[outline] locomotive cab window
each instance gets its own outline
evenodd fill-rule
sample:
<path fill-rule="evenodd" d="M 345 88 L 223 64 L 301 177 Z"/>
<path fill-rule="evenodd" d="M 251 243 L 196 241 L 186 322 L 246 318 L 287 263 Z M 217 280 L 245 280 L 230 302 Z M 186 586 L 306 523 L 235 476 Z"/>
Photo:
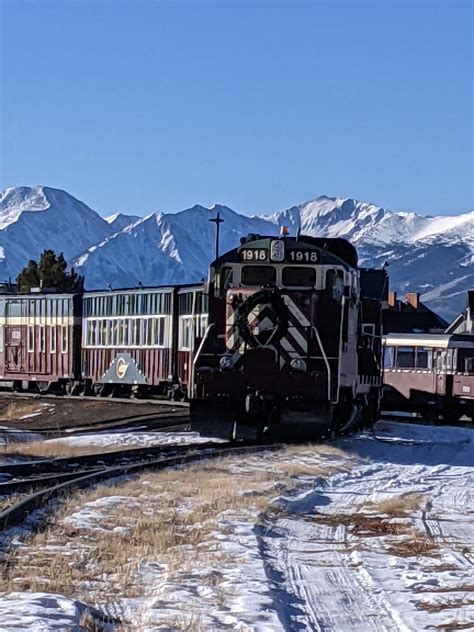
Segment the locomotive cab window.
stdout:
<path fill-rule="evenodd" d="M 326 291 L 329 299 L 334 301 L 340 303 L 344 294 L 344 287 L 343 272 L 339 270 L 334 269 L 326 271 Z"/>
<path fill-rule="evenodd" d="M 316 283 L 316 270 L 309 267 L 289 266 L 282 269 L 282 282 L 285 287 L 314 287 Z"/>
<path fill-rule="evenodd" d="M 242 271 L 241 280 L 243 285 L 252 286 L 265 286 L 275 284 L 276 280 L 276 269 L 272 266 L 243 266 Z"/>

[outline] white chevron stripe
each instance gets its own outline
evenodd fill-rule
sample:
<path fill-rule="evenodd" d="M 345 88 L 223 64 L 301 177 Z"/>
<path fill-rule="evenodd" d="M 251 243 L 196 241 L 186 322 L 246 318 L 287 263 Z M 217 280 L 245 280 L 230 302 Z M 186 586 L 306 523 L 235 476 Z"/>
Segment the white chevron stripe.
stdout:
<path fill-rule="evenodd" d="M 288 352 L 292 359 L 293 358 L 300 358 L 300 354 L 294 349 L 286 337 L 285 337 L 280 340 L 283 349 Z"/>
<path fill-rule="evenodd" d="M 292 337 L 297 343 L 302 350 L 304 354 L 307 354 L 307 341 L 296 327 L 292 326 L 291 325 L 288 329 L 288 335 Z"/>
<path fill-rule="evenodd" d="M 288 308 L 298 321 L 301 326 L 306 327 L 310 325 L 310 323 L 306 317 L 298 308 L 293 301 L 287 294 L 283 296 L 284 301 Z"/>

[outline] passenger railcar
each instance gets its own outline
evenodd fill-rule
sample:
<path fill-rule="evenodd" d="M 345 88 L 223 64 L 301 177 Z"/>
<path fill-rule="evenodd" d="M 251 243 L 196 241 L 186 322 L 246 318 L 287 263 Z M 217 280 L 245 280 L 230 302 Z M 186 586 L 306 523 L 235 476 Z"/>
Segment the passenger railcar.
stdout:
<path fill-rule="evenodd" d="M 28 293 L 30 294 L 5 294 L 0 296 L 0 381 L 8 384 L 16 390 L 27 390 L 33 386 L 44 392 L 53 386 L 71 391 L 72 386 L 80 377 L 81 319 L 81 294 L 72 294 Z"/>
<path fill-rule="evenodd" d="M 110 395 L 120 392 L 124 394 L 155 391 L 162 392 L 168 391 L 174 397 L 184 397 L 186 392 L 190 365 L 190 357 L 194 350 L 195 336 L 199 336 L 204 316 L 200 313 L 204 306 L 202 285 L 191 285 L 90 292 L 84 293 L 83 301 L 82 372 L 82 386 L 100 395 Z"/>
<path fill-rule="evenodd" d="M 389 410 L 400 410 L 420 413 L 432 421 L 437 421 L 441 415 L 446 422 L 456 422 L 464 415 L 472 420 L 474 413 L 474 336 L 458 334 L 391 334 L 384 337 L 384 389 L 383 408 Z"/>
<path fill-rule="evenodd" d="M 378 415 L 381 387 L 381 298 L 368 296 L 361 291 L 356 249 L 344 239 L 321 239 L 304 236 L 275 238 L 250 235 L 237 247 L 211 263 L 208 282 L 209 310 L 208 326 L 196 353 L 190 393 L 192 427 L 202 433 L 226 437 L 252 437 L 268 431 L 293 438 L 325 436 L 346 430 L 361 420 L 371 422 Z M 378 271 L 384 277 L 378 285 L 379 292 L 385 287 L 385 272 Z"/>

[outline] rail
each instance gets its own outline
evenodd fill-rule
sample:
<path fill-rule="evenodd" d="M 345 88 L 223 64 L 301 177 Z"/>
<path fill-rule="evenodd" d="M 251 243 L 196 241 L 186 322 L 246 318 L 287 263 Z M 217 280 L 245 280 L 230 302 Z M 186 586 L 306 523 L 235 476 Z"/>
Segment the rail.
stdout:
<path fill-rule="evenodd" d="M 49 482 L 63 481 L 28 495 L 12 505 L 0 513 L 0 529 L 4 530 L 19 524 L 35 510 L 39 508 L 45 508 L 46 504 L 50 501 L 72 491 L 100 483 L 111 478 L 137 474 L 146 470 L 161 469 L 180 466 L 208 459 L 217 458 L 229 455 L 239 455 L 256 451 L 281 449 L 282 444 L 256 444 L 252 442 L 243 442 L 239 445 L 231 444 L 219 444 L 212 446 L 186 446 L 187 450 L 182 453 L 171 456 L 162 456 L 157 459 L 148 459 L 133 463 L 101 467 L 97 470 L 85 472 L 81 471 L 73 473 L 69 480 L 64 480 L 65 476 L 49 477 Z M 32 483 L 37 484 L 42 483 L 39 479 L 35 481 L 17 481 L 16 485 L 20 488 Z M 11 494 L 14 490 L 15 481 L 4 485 Z M 97 459 L 100 460 L 100 455 L 96 455 Z M 36 527 L 40 526 L 36 521 Z"/>

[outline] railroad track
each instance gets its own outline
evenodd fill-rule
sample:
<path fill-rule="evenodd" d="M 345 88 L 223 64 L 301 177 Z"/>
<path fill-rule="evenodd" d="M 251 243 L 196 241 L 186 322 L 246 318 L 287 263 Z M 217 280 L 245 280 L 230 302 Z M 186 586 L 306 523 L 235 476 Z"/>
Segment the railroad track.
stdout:
<path fill-rule="evenodd" d="M 193 445 L 179 445 L 129 449 L 118 452 L 49 460 L 10 464 L 0 467 L 0 474 L 9 474 L 17 477 L 0 484 L 0 495 L 7 500 L 9 496 L 21 494 L 9 506 L 0 513 L 0 529 L 6 529 L 19 524 L 35 510 L 47 507 L 48 503 L 77 489 L 82 489 L 112 478 L 139 473 L 145 470 L 155 470 L 187 464 L 202 460 L 243 453 L 280 448 L 281 444 L 257 444 L 253 442 L 246 442 L 238 445 L 209 443 Z M 82 469 L 70 471 L 79 464 Z"/>
<path fill-rule="evenodd" d="M 109 430 L 119 430 L 127 428 L 140 428 L 150 430 L 182 430 L 189 426 L 189 410 L 185 407 L 167 407 L 150 413 L 129 415 L 70 426 L 62 425 L 49 426 L 27 429 L 31 432 L 41 435 L 45 435 L 49 437 L 59 437 L 64 435 L 68 436 L 76 434 L 86 434 Z M 21 436 L 26 430 L 13 428 L 8 433 L 8 438 L 15 438 L 15 435 Z"/>

